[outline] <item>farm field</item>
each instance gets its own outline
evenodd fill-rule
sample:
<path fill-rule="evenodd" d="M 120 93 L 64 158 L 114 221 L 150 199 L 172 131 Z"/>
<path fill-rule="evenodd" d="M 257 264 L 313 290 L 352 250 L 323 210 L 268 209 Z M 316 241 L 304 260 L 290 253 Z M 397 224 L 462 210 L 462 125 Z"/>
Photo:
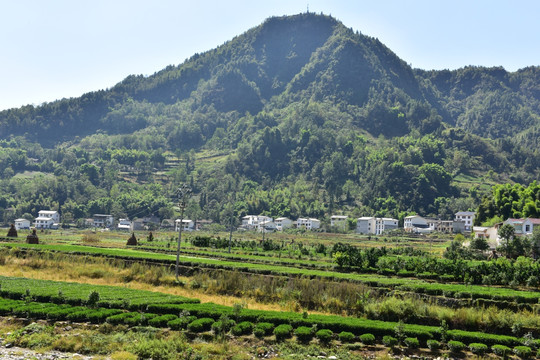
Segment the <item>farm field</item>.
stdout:
<path fill-rule="evenodd" d="M 177 349 L 163 347 L 162 354 L 183 354 L 187 348 L 202 358 L 214 358 L 205 352 L 225 342 L 236 351 L 227 358 L 253 358 L 257 349 L 271 357 L 294 358 L 293 352 L 335 354 L 341 358 L 385 357 L 391 354 L 432 356 L 473 356 L 479 345 L 489 357 L 497 358 L 499 354 L 528 352 L 536 354 L 540 332 L 539 298 L 538 285 L 520 278 L 540 275 L 537 263 L 522 261 L 517 264 L 507 261 L 452 261 L 442 258 L 440 249 L 452 239 L 359 238 L 349 235 L 311 234 L 307 236 L 292 234 L 272 235 L 263 242 L 251 233 L 233 234 L 230 253 L 227 234 L 191 233 L 183 238 L 180 261 L 180 283 L 174 277 L 176 233 L 156 232 L 148 242 L 148 233 L 138 233 L 138 246 L 126 247 L 127 233 L 62 232 L 40 233 L 40 244 L 25 244 L 21 238 L 4 239 L 0 244 L 0 312 L 7 327 L 25 328 L 17 319 L 23 317 L 35 324 L 48 324 L 40 332 L 51 340 L 41 348 L 69 351 L 58 344 L 56 323 L 71 322 L 90 332 L 105 328 L 118 336 L 145 336 L 138 342 L 174 343 Z M 143 358 L 144 349 L 104 347 L 98 351 L 89 346 L 82 353 L 107 357 Z M 338 255 L 347 251 L 366 259 L 362 266 L 351 266 L 337 263 Z M 514 277 L 511 284 L 502 278 L 492 277 L 494 269 L 505 269 L 505 275 Z M 239 350 L 234 346 L 248 342 L 255 350 Z M 12 341 L 23 346 L 28 340 L 25 335 Z M 489 275 L 493 285 L 481 284 Z M 229 353 L 220 347 L 220 354 Z"/>

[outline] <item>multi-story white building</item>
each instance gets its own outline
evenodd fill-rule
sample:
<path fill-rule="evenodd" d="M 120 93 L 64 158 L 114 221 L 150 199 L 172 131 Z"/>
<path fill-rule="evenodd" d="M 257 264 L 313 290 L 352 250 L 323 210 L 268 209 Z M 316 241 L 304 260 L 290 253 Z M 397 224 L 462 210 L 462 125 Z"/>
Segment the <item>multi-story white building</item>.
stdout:
<path fill-rule="evenodd" d="M 386 218 L 366 217 L 362 217 L 357 219 L 357 228 L 356 232 L 362 234 L 372 234 L 379 235 L 386 231 L 392 230 L 398 228 L 398 219 Z"/>
<path fill-rule="evenodd" d="M 93 226 L 97 228 L 109 228 L 113 226 L 114 222 L 114 217 L 111 215 L 98 214 L 94 214 L 93 217 Z"/>
<path fill-rule="evenodd" d="M 475 217 L 475 212 L 465 211 L 460 211 L 455 214 L 455 221 L 463 221 L 464 223 L 464 230 L 468 232 L 471 232 L 473 228 L 473 225 Z"/>
<path fill-rule="evenodd" d="M 42 210 L 38 212 L 38 216 L 35 220 L 35 227 L 38 229 L 52 229 L 57 228 L 60 221 L 60 214 L 56 211 Z"/>
<path fill-rule="evenodd" d="M 283 231 L 284 229 L 291 228 L 293 225 L 293 221 L 290 219 L 286 217 L 279 217 L 281 218 L 276 218 L 274 221 L 276 228 L 279 231 Z"/>
<path fill-rule="evenodd" d="M 431 232 L 428 221 L 424 218 L 418 215 L 412 215 L 404 218 L 404 230 L 408 232 L 417 233 L 427 233 Z"/>
<path fill-rule="evenodd" d="M 247 215 L 242 218 L 242 223 L 241 228 L 249 230 L 259 229 L 260 224 L 266 222 L 272 221 L 274 220 L 270 217 L 261 215 Z"/>
<path fill-rule="evenodd" d="M 320 220 L 313 218 L 298 218 L 296 222 L 296 227 L 300 229 L 304 229 L 308 230 L 319 229 L 320 227 Z"/>

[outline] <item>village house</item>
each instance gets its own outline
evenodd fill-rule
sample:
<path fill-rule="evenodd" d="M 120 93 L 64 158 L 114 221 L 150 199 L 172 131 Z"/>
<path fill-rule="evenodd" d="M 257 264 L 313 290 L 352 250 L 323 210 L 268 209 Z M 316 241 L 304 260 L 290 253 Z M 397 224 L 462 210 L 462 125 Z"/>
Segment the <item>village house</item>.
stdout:
<path fill-rule="evenodd" d="M 131 222 L 129 219 L 121 218 L 123 219 L 119 219 L 119 224 L 118 222 L 117 228 L 118 230 L 129 231 L 131 228 Z"/>
<path fill-rule="evenodd" d="M 432 232 L 451 233 L 463 233 L 465 230 L 464 225 L 465 227 L 465 222 L 460 220 L 459 221 L 451 220 L 427 219 L 428 224 L 429 228 Z"/>
<path fill-rule="evenodd" d="M 334 215 L 329 219 L 331 220 L 330 225 L 332 227 L 338 228 L 343 230 L 347 229 L 347 222 L 348 216 L 342 215 Z"/>
<path fill-rule="evenodd" d="M 268 220 L 259 222 L 257 227 L 257 231 L 262 232 L 273 232 L 277 230 L 276 224 L 271 220 Z"/>
<path fill-rule="evenodd" d="M 467 232 L 471 232 L 473 228 L 473 225 L 475 217 L 476 212 L 466 211 L 460 211 L 455 214 L 455 221 L 463 221 L 464 223 L 464 230 Z"/>
<path fill-rule="evenodd" d="M 540 226 L 540 219 L 534 218 L 523 218 L 519 219 L 509 218 L 502 223 L 504 224 L 508 224 L 513 226 L 515 230 L 515 236 L 527 235 L 531 235 L 535 227 Z"/>
<path fill-rule="evenodd" d="M 412 215 L 404 218 L 404 229 L 406 232 L 415 233 L 429 233 L 432 231 L 430 230 L 428 221 L 424 218 L 418 215 Z"/>
<path fill-rule="evenodd" d="M 242 218 L 242 224 L 240 227 L 247 230 L 259 230 L 259 227 L 260 223 L 272 221 L 274 220 L 270 217 L 265 216 L 261 215 L 247 215 Z"/>
<path fill-rule="evenodd" d="M 188 219 L 183 219 L 182 222 L 182 231 L 191 231 L 195 230 L 195 224 L 192 220 Z M 180 229 L 180 219 L 176 219 L 178 220 L 175 220 L 175 230 L 177 233 Z"/>
<path fill-rule="evenodd" d="M 293 221 L 290 219 L 286 217 L 279 217 L 281 218 L 276 218 L 274 222 L 275 222 L 276 228 L 278 231 L 282 231 L 285 229 L 291 228 L 293 225 Z"/>
<path fill-rule="evenodd" d="M 159 228 L 160 224 L 160 220 L 157 216 L 151 215 L 153 216 L 149 216 L 132 221 L 130 230 L 132 231 L 143 230 L 148 230 L 154 228 Z"/>
<path fill-rule="evenodd" d="M 30 220 L 29 220 L 22 218 L 18 218 L 20 219 L 15 219 L 14 223 L 16 231 L 17 230 L 19 230 L 24 229 L 22 230 L 30 229 L 30 224 L 31 224 Z"/>
<path fill-rule="evenodd" d="M 93 226 L 97 228 L 109 228 L 113 226 L 114 224 L 114 217 L 111 215 L 98 214 L 94 214 L 93 217 Z"/>
<path fill-rule="evenodd" d="M 393 230 L 398 228 L 398 219 L 386 218 L 366 217 L 362 217 L 357 219 L 357 225 L 356 232 L 360 234 L 369 234 L 380 235 L 386 231 Z"/>
<path fill-rule="evenodd" d="M 320 220 L 313 218 L 298 218 L 296 222 L 296 227 L 299 229 L 311 230 L 320 228 Z"/>
<path fill-rule="evenodd" d="M 34 225 L 36 229 L 56 229 L 59 227 L 60 217 L 59 213 L 57 211 L 41 210 L 38 212 L 38 216 L 35 220 L 35 224 Z"/>

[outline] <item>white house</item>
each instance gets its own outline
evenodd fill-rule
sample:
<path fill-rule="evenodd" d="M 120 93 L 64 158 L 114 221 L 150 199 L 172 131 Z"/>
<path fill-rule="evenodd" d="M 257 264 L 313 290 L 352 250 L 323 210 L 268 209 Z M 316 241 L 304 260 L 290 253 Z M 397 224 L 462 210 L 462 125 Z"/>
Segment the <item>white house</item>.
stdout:
<path fill-rule="evenodd" d="M 248 230 L 259 229 L 259 224 L 263 222 L 273 221 L 274 220 L 270 217 L 259 215 L 247 215 L 242 218 L 242 223 L 241 228 L 247 229 Z"/>
<path fill-rule="evenodd" d="M 465 211 L 460 211 L 455 214 L 455 221 L 463 221 L 464 223 L 464 227 L 465 231 L 470 232 L 472 231 L 475 217 L 475 212 Z"/>
<path fill-rule="evenodd" d="M 500 245 L 498 237 L 498 228 L 497 226 L 487 227 L 473 226 L 474 237 L 477 238 L 481 238 L 486 239 L 491 249 L 495 249 L 498 245 Z"/>
<path fill-rule="evenodd" d="M 109 228 L 113 226 L 114 222 L 114 217 L 111 215 L 98 214 L 94 214 L 93 217 L 93 226 L 97 228 Z"/>
<path fill-rule="evenodd" d="M 294 225 L 293 224 L 292 220 L 286 217 L 279 217 L 281 218 L 276 218 L 274 221 L 276 228 L 278 231 L 282 231 L 285 229 L 290 228 Z"/>
<path fill-rule="evenodd" d="M 418 215 L 412 215 L 404 218 L 404 230 L 408 232 L 417 233 L 429 233 L 432 231 L 430 230 L 428 221 L 424 218 Z"/>
<path fill-rule="evenodd" d="M 334 227 L 343 229 L 347 229 L 347 222 L 348 216 L 340 215 L 334 215 L 330 217 L 331 223 L 330 222 L 331 227 Z"/>
<path fill-rule="evenodd" d="M 32 223 L 28 220 L 23 218 L 19 218 L 14 221 L 15 229 L 17 230 L 26 229 L 30 229 L 30 224 Z"/>
<path fill-rule="evenodd" d="M 515 230 L 515 235 L 519 236 L 522 235 L 531 235 L 535 227 L 540 226 L 540 219 L 533 218 L 517 219 L 510 218 L 503 222 L 503 224 L 508 224 L 513 226 Z"/>
<path fill-rule="evenodd" d="M 182 231 L 193 231 L 195 228 L 195 224 L 192 220 L 188 219 L 183 219 L 182 222 Z M 176 219 L 178 220 L 175 220 L 175 231 L 177 231 L 177 233 L 180 229 L 180 219 Z"/>
<path fill-rule="evenodd" d="M 366 217 L 362 217 L 357 219 L 357 233 L 364 234 L 372 234 L 379 235 L 386 231 L 392 230 L 398 228 L 398 219 L 386 218 Z"/>
<path fill-rule="evenodd" d="M 277 227 L 275 223 L 271 220 L 268 220 L 259 222 L 257 227 L 257 231 L 262 232 L 273 232 L 277 230 Z"/>
<path fill-rule="evenodd" d="M 42 210 L 38 212 L 38 216 L 35 220 L 35 227 L 38 229 L 53 229 L 58 228 L 58 224 L 60 220 L 59 212 L 55 211 Z"/>
<path fill-rule="evenodd" d="M 38 217 L 49 218 L 51 218 L 55 224 L 60 222 L 60 216 L 58 212 L 59 211 L 56 211 L 42 210 L 38 212 Z"/>
<path fill-rule="evenodd" d="M 320 220 L 313 218 L 298 218 L 296 222 L 296 227 L 302 229 L 302 228 L 308 230 L 319 229 L 320 227 Z"/>
<path fill-rule="evenodd" d="M 120 230 L 129 231 L 131 228 L 131 221 L 128 219 L 119 219 L 119 224 L 118 222 L 117 229 Z"/>

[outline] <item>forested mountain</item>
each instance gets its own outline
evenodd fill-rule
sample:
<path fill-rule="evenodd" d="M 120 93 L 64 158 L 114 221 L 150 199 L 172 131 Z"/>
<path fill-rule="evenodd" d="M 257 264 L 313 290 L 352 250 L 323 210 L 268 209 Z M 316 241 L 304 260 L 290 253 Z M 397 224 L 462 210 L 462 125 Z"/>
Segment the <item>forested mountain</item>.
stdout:
<path fill-rule="evenodd" d="M 332 17 L 308 13 L 271 19 L 211 51 L 195 55 L 178 66 L 170 66 L 150 76 L 130 76 L 112 88 L 74 98 L 0 112 L 0 165 L 1 173 L 0 208 L 4 221 L 45 208 L 60 209 L 67 222 L 98 213 L 135 217 L 156 213 L 163 218 L 174 217 L 174 189 L 182 182 L 189 182 L 195 191 L 188 210 L 188 217 L 219 220 L 234 207 L 236 214 L 265 213 L 275 216 L 321 216 L 340 211 L 354 216 L 371 214 L 401 216 L 413 211 L 447 218 L 457 209 L 476 208 L 489 185 L 507 182 L 528 183 L 540 177 L 538 138 L 540 130 L 540 67 L 530 67 L 510 74 L 501 68 L 468 67 L 454 71 L 428 71 L 413 69 L 379 41 L 349 29 Z"/>

